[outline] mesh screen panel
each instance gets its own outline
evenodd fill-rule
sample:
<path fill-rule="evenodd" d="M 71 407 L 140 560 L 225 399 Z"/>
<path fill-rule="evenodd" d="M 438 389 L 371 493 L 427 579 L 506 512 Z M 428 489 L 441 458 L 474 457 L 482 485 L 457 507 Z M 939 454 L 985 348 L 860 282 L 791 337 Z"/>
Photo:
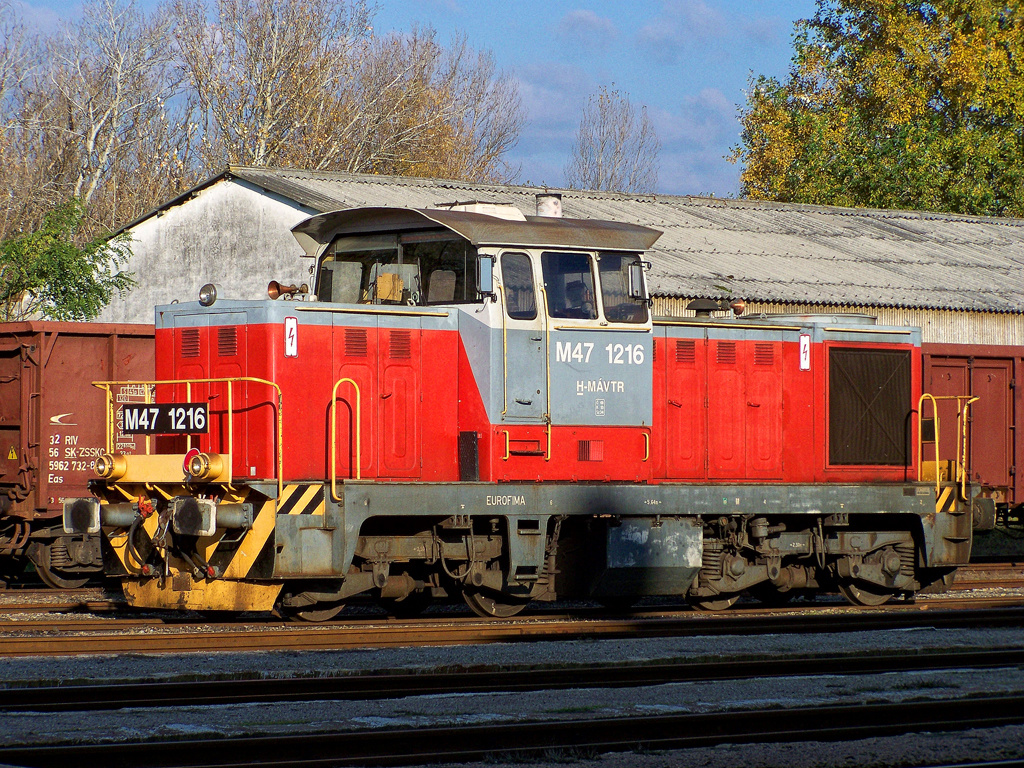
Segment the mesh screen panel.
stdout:
<path fill-rule="evenodd" d="M 833 465 L 907 465 L 909 461 L 910 363 L 910 351 L 845 348 L 831 348 L 829 356 L 829 463 Z"/>

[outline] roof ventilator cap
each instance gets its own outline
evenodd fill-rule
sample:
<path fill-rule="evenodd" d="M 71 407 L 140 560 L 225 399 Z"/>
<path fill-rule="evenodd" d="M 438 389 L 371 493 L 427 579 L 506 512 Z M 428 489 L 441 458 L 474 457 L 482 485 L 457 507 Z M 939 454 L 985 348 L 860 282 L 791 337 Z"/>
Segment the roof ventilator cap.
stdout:
<path fill-rule="evenodd" d="M 562 197 L 560 193 L 547 192 L 536 194 L 536 216 L 561 218 L 563 214 L 562 207 Z"/>

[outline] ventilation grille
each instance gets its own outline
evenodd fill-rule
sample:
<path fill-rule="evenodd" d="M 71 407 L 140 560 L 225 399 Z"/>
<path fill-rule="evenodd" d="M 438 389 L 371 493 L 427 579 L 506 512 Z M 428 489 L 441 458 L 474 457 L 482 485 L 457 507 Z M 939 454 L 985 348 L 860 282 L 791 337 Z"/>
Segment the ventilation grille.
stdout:
<path fill-rule="evenodd" d="M 217 347 L 219 356 L 236 356 L 238 351 L 237 338 L 237 327 L 222 327 L 217 329 Z"/>
<path fill-rule="evenodd" d="M 604 440 L 580 440 L 578 443 L 578 460 L 582 462 L 604 461 Z"/>
<path fill-rule="evenodd" d="M 755 344 L 754 361 L 756 365 L 774 365 L 774 344 L 767 342 L 760 342 Z"/>
<path fill-rule="evenodd" d="M 368 353 L 368 346 L 367 331 L 364 329 L 352 328 L 345 328 L 345 355 L 352 357 L 366 357 Z"/>
<path fill-rule="evenodd" d="M 200 352 L 200 333 L 198 328 L 186 328 L 181 331 L 180 341 L 181 339 L 181 358 L 195 358 L 199 356 Z"/>
<path fill-rule="evenodd" d="M 407 359 L 411 358 L 411 332 L 406 330 L 396 330 L 391 332 L 390 337 L 390 357 L 393 359 Z"/>
<path fill-rule="evenodd" d="M 736 342 L 717 342 L 716 349 L 716 359 L 719 364 L 736 364 Z"/>
<path fill-rule="evenodd" d="M 675 347 L 675 358 L 677 363 L 694 363 L 696 355 L 695 352 L 695 342 L 692 340 L 677 340 Z"/>

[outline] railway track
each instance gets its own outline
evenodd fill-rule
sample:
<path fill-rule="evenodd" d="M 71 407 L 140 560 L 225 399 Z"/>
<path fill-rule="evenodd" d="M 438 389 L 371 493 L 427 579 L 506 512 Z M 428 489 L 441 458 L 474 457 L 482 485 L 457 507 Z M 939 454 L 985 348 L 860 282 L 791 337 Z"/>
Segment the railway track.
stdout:
<path fill-rule="evenodd" d="M 756 742 L 836 741 L 902 734 L 914 731 L 954 731 L 1024 724 L 1024 696 L 1011 695 L 810 707 L 767 707 L 708 713 L 562 719 L 447 727 L 361 729 L 337 732 L 179 740 L 158 739 L 126 742 L 0 748 L 0 762 L 22 766 L 74 765 L 80 768 L 103 766 L 225 767 L 252 764 L 298 768 L 329 765 L 397 765 L 474 760 L 502 761 L 519 760 L 562 753 L 679 749 Z"/>
<path fill-rule="evenodd" d="M 7 622 L 0 626 L 0 657 L 118 654 L 130 649 L 134 653 L 178 653 L 219 651 L 316 650 L 473 644 L 500 642 L 780 633 L 832 633 L 916 627 L 1024 626 L 1024 596 L 984 601 L 948 599 L 867 609 L 838 605 L 822 609 L 813 606 L 739 610 L 717 615 L 680 611 L 613 617 L 601 614 L 537 615 L 509 620 L 484 620 L 462 616 L 404 620 L 363 619 L 336 624 L 302 625 L 281 622 L 212 624 L 168 623 L 158 617 L 123 620 L 97 618 Z"/>
<path fill-rule="evenodd" d="M 550 668 L 498 669 L 429 673 L 383 673 L 318 677 L 189 680 L 40 687 L 10 687 L 0 690 L 0 712 L 89 712 L 108 709 L 230 705 L 325 700 L 397 699 L 411 696 L 501 693 L 589 688 L 638 687 L 676 683 L 829 675 L 855 675 L 959 669 L 999 668 L 1024 664 L 1024 647 L 911 653 L 799 655 L 766 658 L 643 664 L 605 664 Z"/>

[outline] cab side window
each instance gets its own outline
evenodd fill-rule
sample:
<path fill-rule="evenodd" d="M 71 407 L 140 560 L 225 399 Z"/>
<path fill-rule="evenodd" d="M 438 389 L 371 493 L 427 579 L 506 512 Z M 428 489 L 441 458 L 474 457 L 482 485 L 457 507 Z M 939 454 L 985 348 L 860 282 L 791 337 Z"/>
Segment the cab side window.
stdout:
<path fill-rule="evenodd" d="M 542 256 L 542 267 L 550 317 L 556 318 L 585 319 L 596 319 L 597 315 L 591 259 L 587 254 L 567 252 L 544 252 Z"/>
<path fill-rule="evenodd" d="M 531 320 L 537 317 L 537 308 L 532 265 L 528 255 L 521 253 L 504 253 L 501 258 L 501 271 L 507 314 L 510 319 Z"/>
<path fill-rule="evenodd" d="M 639 262 L 639 256 L 610 253 L 601 253 L 598 263 L 604 312 L 606 319 L 611 322 L 644 323 L 648 320 L 648 309 L 646 304 L 628 296 L 629 276 L 629 266 Z"/>

